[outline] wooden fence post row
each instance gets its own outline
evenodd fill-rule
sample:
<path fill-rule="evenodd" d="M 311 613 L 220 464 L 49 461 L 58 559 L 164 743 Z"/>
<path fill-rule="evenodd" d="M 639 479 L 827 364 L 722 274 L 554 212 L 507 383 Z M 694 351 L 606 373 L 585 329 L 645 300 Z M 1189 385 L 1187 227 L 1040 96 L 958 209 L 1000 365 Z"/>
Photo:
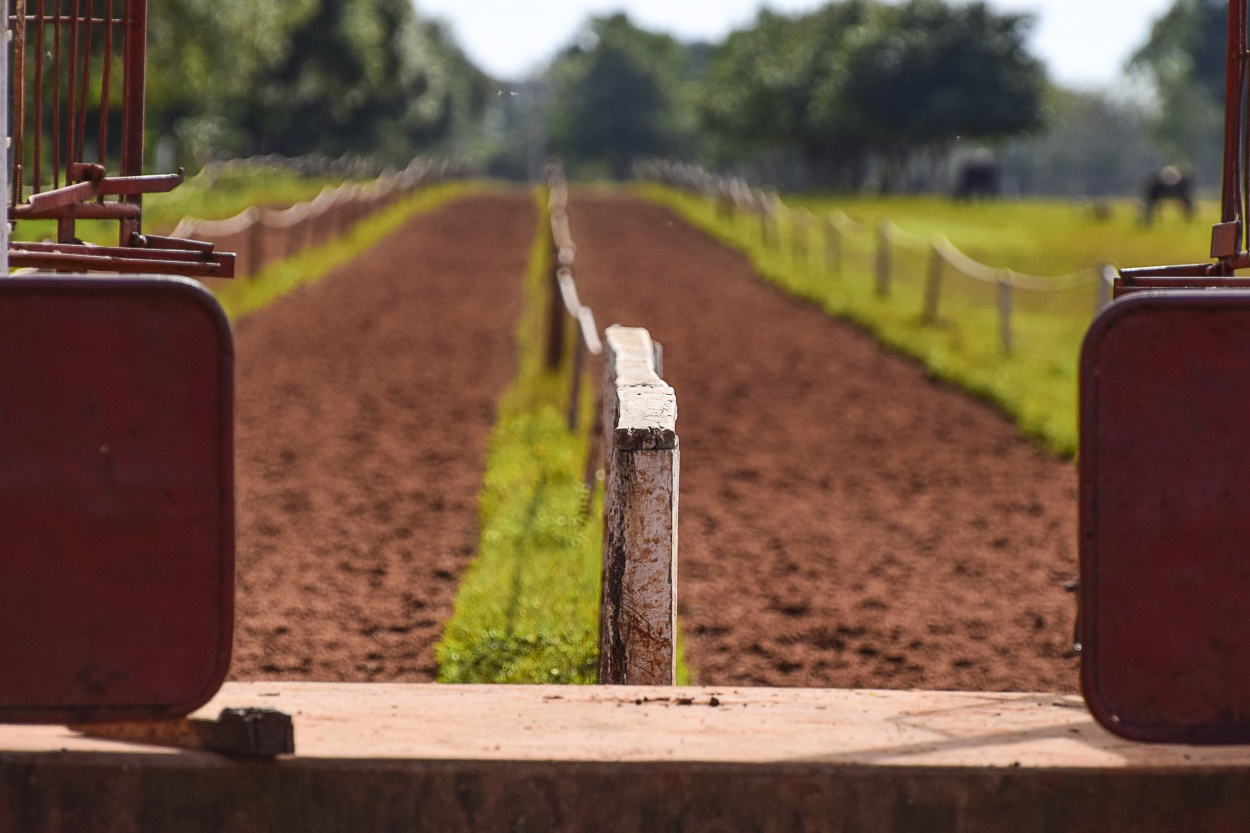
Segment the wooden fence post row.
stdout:
<path fill-rule="evenodd" d="M 218 221 L 184 216 L 171 236 L 217 241 L 242 235 L 243 255 L 237 275 L 255 278 L 270 263 L 266 246 L 272 232 L 285 237 L 285 243 L 280 248 L 283 257 L 293 257 L 315 241 L 347 234 L 353 227 L 394 203 L 402 195 L 410 193 L 425 185 L 445 181 L 451 175 L 460 175 L 459 169 L 446 165 L 435 167 L 420 160 L 414 160 L 405 170 L 398 173 L 384 173 L 368 186 L 343 184 L 336 188 L 325 188 L 316 198 L 279 210 L 258 206 L 250 207 L 228 219 Z M 246 159 L 240 165 L 250 164 Z"/>
<path fill-rule="evenodd" d="M 675 680 L 679 444 L 675 429 L 677 413 L 675 391 L 661 380 L 656 368 L 658 351 L 645 329 L 614 326 L 607 329 L 604 368 L 604 458 L 606 470 L 600 638 L 599 683 L 604 684 L 673 685 Z"/>
<path fill-rule="evenodd" d="M 766 249 L 780 249 L 782 240 L 781 215 L 785 213 L 788 223 L 792 259 L 795 265 L 811 268 L 811 235 L 818 219 L 805 209 L 790 211 L 775 193 L 741 180 L 715 176 L 700 168 L 657 161 L 637 165 L 634 173 L 681 189 L 727 195 L 734 206 L 740 201 L 758 217 L 762 245 Z M 1047 280 L 996 269 L 976 262 L 956 249 L 943 237 L 927 243 L 931 256 L 925 282 L 921 322 L 931 325 L 940 323 L 940 303 L 947 274 L 961 274 L 995 286 L 1001 353 L 1011 356 L 1015 348 L 1014 318 L 1016 289 L 1028 292 L 1073 288 L 1072 279 L 1082 276 L 1084 272 L 1054 280 L 1055 286 L 1039 287 L 1038 283 Z M 920 236 L 900 229 L 888 219 L 882 219 L 875 228 L 874 274 L 875 292 L 879 298 L 889 298 L 896 275 L 895 247 L 921 248 Z M 845 233 L 842 223 L 850 222 L 844 213 L 825 215 L 823 224 L 825 270 L 838 277 L 843 272 Z M 1112 301 L 1112 289 L 1118 273 L 1114 266 L 1102 265 L 1095 279 L 1095 314 Z"/>

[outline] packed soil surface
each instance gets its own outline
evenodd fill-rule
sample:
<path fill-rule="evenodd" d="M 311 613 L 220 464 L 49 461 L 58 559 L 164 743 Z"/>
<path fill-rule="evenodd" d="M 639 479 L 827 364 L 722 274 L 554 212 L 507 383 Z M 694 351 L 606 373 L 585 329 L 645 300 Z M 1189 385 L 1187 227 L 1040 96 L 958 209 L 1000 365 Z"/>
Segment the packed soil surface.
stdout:
<path fill-rule="evenodd" d="M 646 327 L 664 346 L 664 378 L 676 389 L 681 447 L 679 609 L 692 674 L 699 683 L 876 688 L 1075 691 L 1078 665 L 1071 650 L 1075 605 L 1061 586 L 1076 575 L 1076 476 L 1072 464 L 1052 458 L 1027 441 L 999 411 L 931 378 L 919 363 L 884 349 L 866 334 L 761 282 L 744 257 L 720 245 L 660 207 L 625 197 L 579 195 L 570 208 L 580 293 L 601 322 Z"/>
<path fill-rule="evenodd" d="M 530 196 L 520 194 L 465 197 L 414 219 L 361 257 L 240 322 L 236 330 L 238 578 L 234 678 L 346 681 L 430 681 L 437 676 L 433 648 L 452 609 L 457 583 L 477 544 L 476 504 L 495 404 L 515 372 L 515 330 L 528 251 L 537 224 Z"/>

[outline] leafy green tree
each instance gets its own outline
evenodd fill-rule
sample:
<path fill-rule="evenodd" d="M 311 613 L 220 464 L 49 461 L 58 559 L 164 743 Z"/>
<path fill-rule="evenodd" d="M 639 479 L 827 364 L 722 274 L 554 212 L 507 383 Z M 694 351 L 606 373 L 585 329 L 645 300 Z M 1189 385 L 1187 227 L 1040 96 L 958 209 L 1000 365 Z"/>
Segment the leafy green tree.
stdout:
<path fill-rule="evenodd" d="M 679 152 L 689 129 L 683 111 L 681 86 L 687 60 L 684 48 L 670 36 L 647 32 L 634 26 L 623 13 L 591 20 L 577 43 L 563 51 L 551 66 L 552 106 L 548 121 L 550 148 L 563 156 L 571 170 L 624 177 L 635 158 Z"/>
<path fill-rule="evenodd" d="M 912 0 L 898 7 L 874 0 L 842 0 L 797 18 L 762 12 L 751 29 L 732 34 L 714 54 L 705 84 L 705 124 L 729 145 L 742 151 L 792 149 L 801 155 L 812 178 L 819 184 L 858 186 L 871 156 L 887 161 L 887 169 L 899 170 L 915 154 L 943 155 L 958 136 L 993 140 L 1040 127 L 1045 76 L 1041 64 L 1025 50 L 1028 16 L 994 14 L 981 2 L 952 7 L 936 0 Z"/>
<path fill-rule="evenodd" d="M 446 140 L 481 112 L 491 81 L 468 61 L 440 25 L 419 19 L 410 0 L 165 0 L 152 4 L 149 37 L 149 128 L 155 136 L 178 137 L 183 161 L 203 161 L 212 156 L 275 152 L 288 155 L 357 153 L 399 163 Z"/>
<path fill-rule="evenodd" d="M 297 155 L 315 151 L 336 155 L 344 153 L 376 153 L 395 162 L 450 133 L 460 105 L 470 109 L 484 98 L 485 77 L 473 69 L 440 29 L 418 19 L 409 0 L 315 0 L 315 9 L 293 32 L 285 61 L 258 79 L 255 90 L 246 100 L 242 120 L 255 138 L 255 151 Z"/>
<path fill-rule="evenodd" d="M 231 105 L 249 94 L 258 75 L 275 67 L 290 54 L 290 32 L 311 13 L 315 0 L 163 0 L 149 5 L 147 96 L 148 129 L 156 136 L 182 135 L 189 154 L 206 152 L 214 145 L 238 145 L 243 138 L 238 125 L 231 124 L 227 112 Z"/>
<path fill-rule="evenodd" d="M 992 13 L 983 2 L 951 7 L 938 0 L 912 0 L 901 6 L 883 9 L 849 58 L 844 92 L 847 118 L 862 129 L 869 144 L 888 160 L 902 164 L 917 148 L 945 155 L 956 138 L 995 140 L 1041 128 L 1045 74 L 1040 62 L 1028 54 L 1024 44 L 1030 19 L 1027 15 Z"/>
<path fill-rule="evenodd" d="M 1225 0 L 1176 0 L 1172 8 L 1154 23 L 1149 39 L 1130 60 L 1129 69 L 1145 75 L 1152 83 L 1159 103 L 1159 115 L 1155 123 L 1155 136 L 1174 162 L 1183 163 L 1195 169 L 1201 181 L 1212 183 L 1219 182 L 1221 166 L 1228 6 Z"/>
<path fill-rule="evenodd" d="M 798 154 L 818 181 L 856 186 L 862 177 L 868 144 L 863 128 L 848 118 L 844 92 L 850 55 L 878 8 L 865 0 L 830 4 L 802 17 L 790 17 L 763 10 L 751 28 L 733 33 L 713 51 L 703 83 L 703 124 L 719 141 L 721 156 L 744 158 L 759 152 L 776 154 L 792 151 Z"/>

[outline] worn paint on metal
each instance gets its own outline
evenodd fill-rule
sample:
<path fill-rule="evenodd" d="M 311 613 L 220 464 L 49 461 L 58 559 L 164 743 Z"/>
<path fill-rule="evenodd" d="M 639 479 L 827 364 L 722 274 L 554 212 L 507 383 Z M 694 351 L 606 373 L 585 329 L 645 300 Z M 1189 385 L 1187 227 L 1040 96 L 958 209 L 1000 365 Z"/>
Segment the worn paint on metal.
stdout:
<path fill-rule="evenodd" d="M 1085 342 L 1081 361 L 1080 518 L 1082 683 L 1092 711 L 1109 730 L 1133 739 L 1193 743 L 1250 743 L 1250 562 L 1246 550 L 1250 537 L 1250 446 L 1244 439 L 1245 418 L 1250 409 L 1250 292 L 1208 290 L 1141 293 L 1111 304 L 1096 319 Z"/>
<path fill-rule="evenodd" d="M 232 644 L 234 544 L 232 342 L 228 322 L 213 297 L 192 281 L 168 278 L 97 280 L 77 278 L 25 277 L 0 280 L 0 670 L 0 721 L 61 723 L 182 716 L 211 698 L 227 673 Z"/>

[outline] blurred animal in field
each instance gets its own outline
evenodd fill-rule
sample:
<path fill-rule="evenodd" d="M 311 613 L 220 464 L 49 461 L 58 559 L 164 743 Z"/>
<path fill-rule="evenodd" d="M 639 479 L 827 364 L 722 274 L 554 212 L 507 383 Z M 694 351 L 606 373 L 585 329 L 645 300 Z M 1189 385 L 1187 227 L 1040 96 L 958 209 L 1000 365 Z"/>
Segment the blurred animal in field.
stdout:
<path fill-rule="evenodd" d="M 999 167 L 992 155 L 987 152 L 974 155 L 961 167 L 954 196 L 961 201 L 976 198 L 997 198 L 1001 192 L 1001 176 Z"/>
<path fill-rule="evenodd" d="M 1194 183 L 1192 175 L 1173 165 L 1169 165 L 1153 173 L 1146 181 L 1143 191 L 1142 222 L 1147 226 L 1151 225 L 1160 202 L 1166 200 L 1179 203 L 1187 220 L 1192 220 L 1195 211 L 1194 198 Z"/>

